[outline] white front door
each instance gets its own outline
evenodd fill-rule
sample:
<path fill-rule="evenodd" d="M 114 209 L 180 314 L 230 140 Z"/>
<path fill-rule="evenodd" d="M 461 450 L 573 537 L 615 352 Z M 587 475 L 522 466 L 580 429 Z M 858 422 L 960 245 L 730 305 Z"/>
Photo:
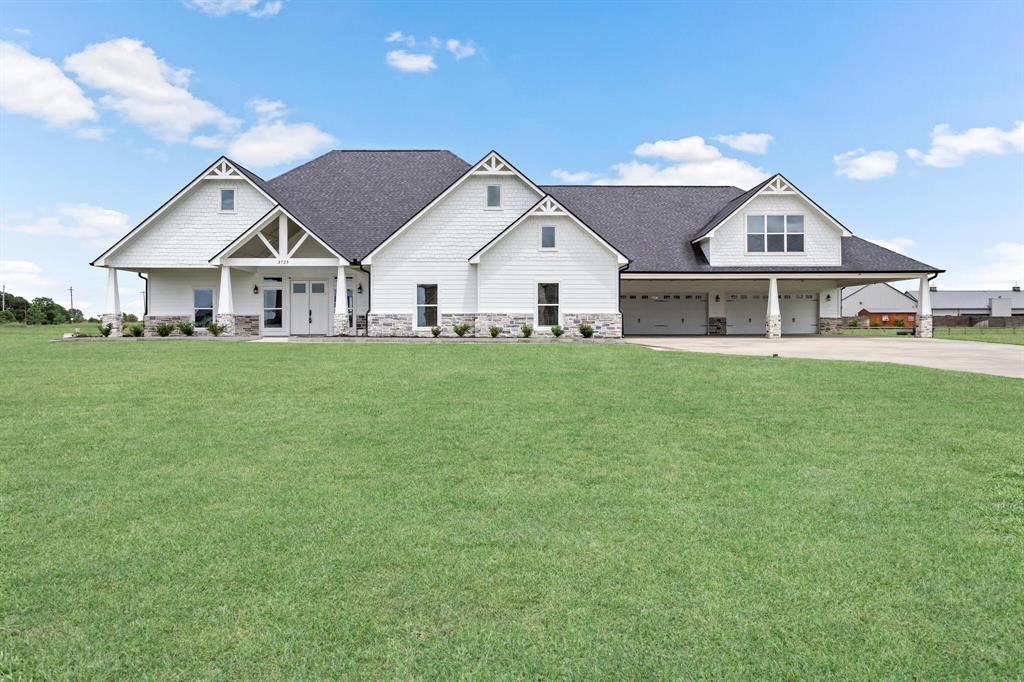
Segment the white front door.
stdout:
<path fill-rule="evenodd" d="M 290 285 L 289 307 L 290 333 L 294 335 L 326 335 L 328 330 L 327 309 L 328 297 L 326 291 L 326 281 L 293 281 Z"/>

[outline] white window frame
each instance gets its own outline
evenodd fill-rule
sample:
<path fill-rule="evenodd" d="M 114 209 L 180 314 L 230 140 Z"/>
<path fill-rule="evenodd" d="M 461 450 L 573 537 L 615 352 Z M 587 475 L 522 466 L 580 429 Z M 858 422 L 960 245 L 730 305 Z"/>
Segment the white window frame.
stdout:
<path fill-rule="evenodd" d="M 484 208 L 487 210 L 503 210 L 503 196 L 502 185 L 499 183 L 490 183 L 485 186 L 484 201 Z M 492 207 L 489 203 L 489 191 L 491 187 L 496 187 L 498 191 L 498 204 Z"/>
<path fill-rule="evenodd" d="M 421 326 L 418 324 L 419 318 L 419 307 L 432 307 L 436 309 L 436 325 L 440 326 L 441 322 L 440 303 L 440 287 L 437 283 L 423 282 L 414 285 L 413 299 L 414 309 L 413 329 L 418 330 L 430 330 L 434 325 Z M 422 286 L 435 286 L 437 301 L 435 304 L 419 304 L 418 299 L 418 289 Z"/>
<path fill-rule="evenodd" d="M 237 210 L 237 202 L 238 196 L 236 188 L 220 188 L 219 193 L 219 213 L 235 213 Z M 228 191 L 232 192 L 232 209 L 223 209 L 224 193 Z"/>
<path fill-rule="evenodd" d="M 536 280 L 533 288 L 534 302 L 533 310 L 534 324 L 535 328 L 539 330 L 548 330 L 557 325 L 561 327 L 561 310 L 562 304 L 561 285 L 561 281 L 541 280 Z M 558 304 L 541 304 L 539 300 L 539 286 L 542 284 L 553 284 L 558 286 Z M 541 325 L 539 321 L 540 319 L 539 310 L 541 306 L 550 307 L 555 307 L 557 310 L 557 320 L 555 325 Z"/>
<path fill-rule="evenodd" d="M 290 278 L 282 274 L 271 273 L 261 275 L 260 285 L 260 328 L 272 334 L 289 334 L 288 307 L 286 303 L 290 295 Z M 269 288 L 281 290 L 281 327 L 265 327 L 265 311 L 278 309 L 265 307 L 264 291 Z M 275 277 L 280 278 L 280 281 L 267 281 Z"/>
<path fill-rule="evenodd" d="M 549 252 L 558 251 L 558 230 L 556 225 L 552 224 L 541 224 L 538 229 L 538 248 L 542 251 Z M 554 232 L 554 246 L 550 247 L 544 247 L 544 229 L 550 227 Z"/>
<path fill-rule="evenodd" d="M 217 297 L 217 287 L 213 286 L 194 286 L 191 287 L 192 293 L 192 321 L 194 325 L 198 325 L 196 317 L 196 310 L 201 309 L 206 310 L 206 307 L 197 308 L 195 304 L 195 296 L 197 291 L 202 290 L 209 290 L 211 294 L 212 307 L 210 308 L 211 312 L 211 320 L 210 324 L 216 323 Z M 206 325 L 201 328 L 205 329 Z"/>
<path fill-rule="evenodd" d="M 770 211 L 762 212 L 749 212 L 745 214 L 742 227 L 743 231 L 744 251 L 746 255 L 795 256 L 801 256 L 806 255 L 807 240 L 806 235 L 806 214 L 798 213 L 782 213 Z M 784 220 L 784 230 L 782 234 L 784 239 L 784 251 L 768 251 L 767 216 L 781 216 Z M 749 217 L 761 217 L 762 225 L 763 251 L 750 251 L 748 236 L 755 233 L 749 233 L 747 224 Z M 802 235 L 804 239 L 803 249 L 799 251 L 789 251 L 789 218 L 799 216 L 803 221 L 803 230 L 798 233 L 792 233 Z M 770 233 L 776 235 L 781 233 Z"/>

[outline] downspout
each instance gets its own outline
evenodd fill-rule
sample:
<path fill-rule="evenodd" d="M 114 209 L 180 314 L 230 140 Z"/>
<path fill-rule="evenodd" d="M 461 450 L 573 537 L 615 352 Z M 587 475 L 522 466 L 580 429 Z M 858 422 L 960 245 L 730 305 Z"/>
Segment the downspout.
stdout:
<path fill-rule="evenodd" d="M 149 283 L 148 277 L 141 272 L 137 272 L 137 276 L 142 279 L 145 283 L 144 298 L 144 319 L 148 314 Z"/>
<path fill-rule="evenodd" d="M 369 317 L 371 309 L 372 297 L 371 275 L 370 271 L 365 269 L 364 265 L 360 261 L 359 266 L 360 270 L 367 274 L 367 301 L 366 322 L 366 326 L 364 332 L 364 336 L 368 336 L 369 330 Z"/>

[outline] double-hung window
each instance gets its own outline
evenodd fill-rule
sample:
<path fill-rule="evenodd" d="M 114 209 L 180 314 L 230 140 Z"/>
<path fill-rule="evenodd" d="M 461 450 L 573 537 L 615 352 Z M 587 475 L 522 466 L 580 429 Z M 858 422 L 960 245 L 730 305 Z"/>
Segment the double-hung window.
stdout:
<path fill-rule="evenodd" d="M 431 327 L 437 325 L 438 315 L 438 288 L 436 284 L 419 284 L 416 289 L 417 300 L 416 313 L 416 327 Z"/>
<path fill-rule="evenodd" d="M 220 211 L 225 212 L 233 212 L 235 209 L 235 189 L 220 189 Z"/>
<path fill-rule="evenodd" d="M 800 253 L 804 251 L 804 215 L 776 215 L 754 214 L 747 216 L 746 227 L 747 253 Z"/>
<path fill-rule="evenodd" d="M 559 283 L 537 283 L 538 291 L 537 322 L 538 326 L 547 327 L 559 324 Z"/>
<path fill-rule="evenodd" d="M 214 319 L 214 294 L 212 288 L 197 288 L 193 290 L 194 306 L 194 322 L 197 327 L 205 327 L 213 323 Z"/>

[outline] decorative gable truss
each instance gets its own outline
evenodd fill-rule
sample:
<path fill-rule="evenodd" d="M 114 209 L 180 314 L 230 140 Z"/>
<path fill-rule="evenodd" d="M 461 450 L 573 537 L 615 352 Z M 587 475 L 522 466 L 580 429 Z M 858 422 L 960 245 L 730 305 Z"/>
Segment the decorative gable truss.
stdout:
<path fill-rule="evenodd" d="M 276 200 L 271 196 L 238 166 L 225 157 L 221 156 L 155 211 L 93 261 L 91 265 L 101 267 L 107 267 L 106 259 L 127 243 L 133 239 L 172 207 L 182 198 L 201 183 L 208 180 L 228 180 L 245 182 L 253 187 L 271 203 L 276 204 Z"/>
<path fill-rule="evenodd" d="M 834 226 L 845 237 L 853 236 L 850 231 L 820 206 L 782 175 L 778 173 L 773 176 L 743 201 L 732 211 L 724 215 L 716 217 L 714 224 L 690 242 L 696 244 L 713 236 L 720 226 L 724 224 L 733 216 L 741 211 L 759 196 L 795 196 L 801 199 L 820 213 L 826 222 Z"/>
<path fill-rule="evenodd" d="M 350 261 L 325 243 L 283 207 L 278 204 L 244 232 L 237 237 L 209 261 L 211 265 L 221 265 L 237 267 L 310 266 L 332 266 L 347 265 Z"/>
<path fill-rule="evenodd" d="M 622 266 L 628 265 L 629 259 L 550 195 L 545 195 L 532 207 L 525 212 L 511 224 L 503 230 L 469 258 L 471 265 L 480 263 L 481 256 L 528 219 L 533 217 L 568 218 L 582 230 L 614 255 L 618 264 Z"/>
<path fill-rule="evenodd" d="M 370 265 L 374 256 L 427 213 L 435 206 L 457 189 L 469 178 L 483 176 L 496 176 L 517 177 L 541 198 L 545 194 L 539 187 L 496 152 L 492 150 L 423 208 L 376 247 L 363 259 L 362 264 Z"/>

